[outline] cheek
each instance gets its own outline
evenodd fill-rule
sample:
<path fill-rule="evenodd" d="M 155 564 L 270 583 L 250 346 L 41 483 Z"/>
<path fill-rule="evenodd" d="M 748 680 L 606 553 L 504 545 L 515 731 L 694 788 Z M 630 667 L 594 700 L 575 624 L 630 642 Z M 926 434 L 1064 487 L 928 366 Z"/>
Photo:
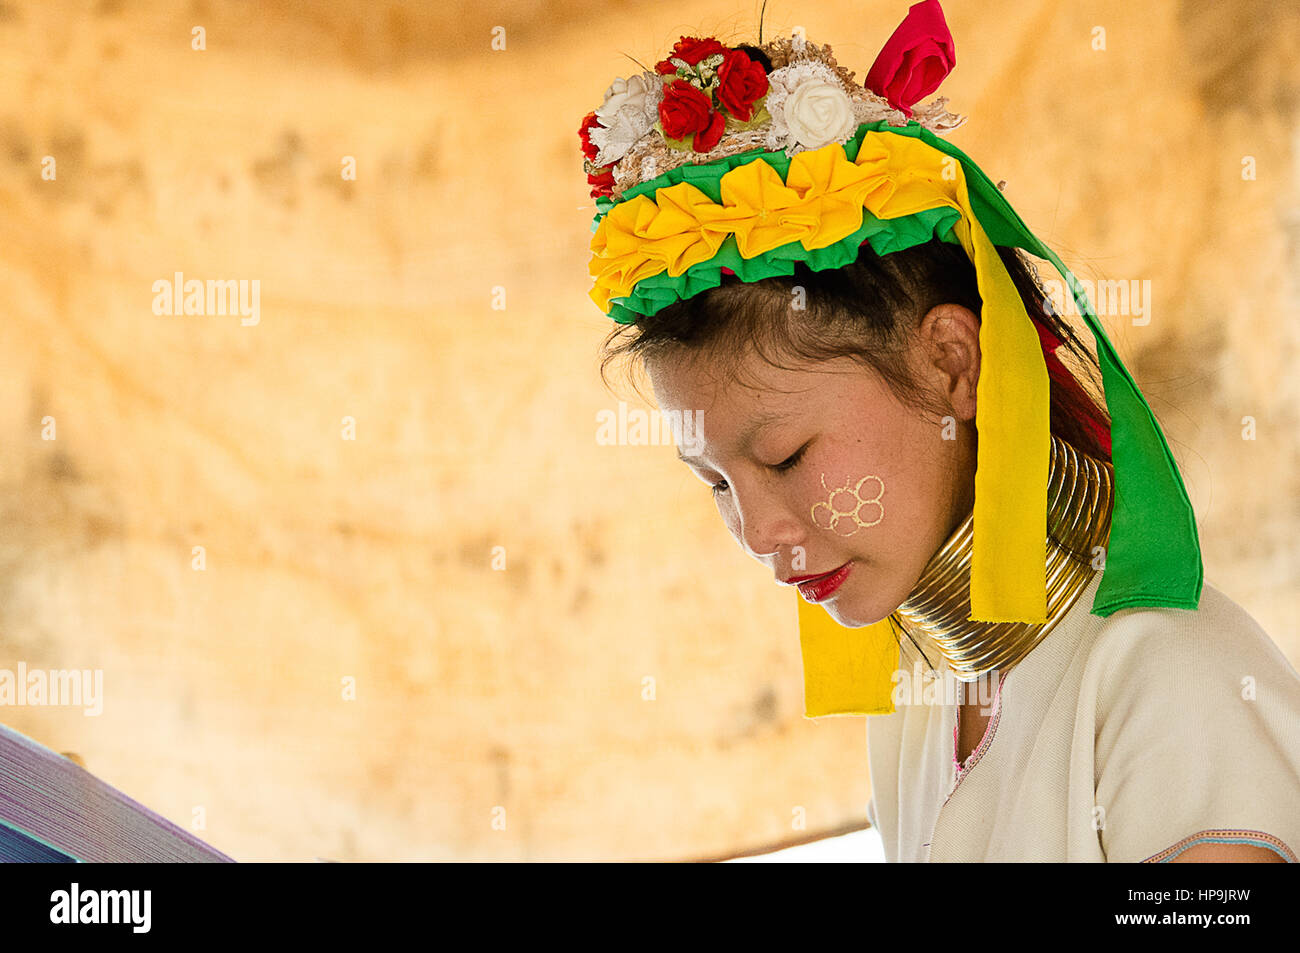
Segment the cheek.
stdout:
<path fill-rule="evenodd" d="M 837 536 L 847 537 L 883 524 L 886 513 L 886 486 L 882 475 L 868 474 L 837 479 L 822 473 L 815 491 L 817 496 L 807 511 L 814 525 L 820 529 Z"/>

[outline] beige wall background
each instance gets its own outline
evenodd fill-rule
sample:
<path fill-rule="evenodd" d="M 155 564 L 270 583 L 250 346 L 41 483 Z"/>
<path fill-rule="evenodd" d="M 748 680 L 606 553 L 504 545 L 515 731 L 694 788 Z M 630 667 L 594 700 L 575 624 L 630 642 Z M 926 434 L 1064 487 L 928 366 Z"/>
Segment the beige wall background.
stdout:
<path fill-rule="evenodd" d="M 0 667 L 102 668 L 105 711 L 6 707 L 0 720 L 59 751 L 75 751 L 91 770 L 153 808 L 241 860 L 664 859 L 717 857 L 861 825 L 868 794 L 863 719 L 804 720 L 794 603 L 727 536 L 706 492 L 664 446 L 598 446 L 595 415 L 636 394 L 605 392 L 596 376 L 596 347 L 609 324 L 585 296 L 590 215 L 575 130 L 613 78 L 659 58 L 682 32 L 754 39 L 758 1 L 584 2 L 84 3 L 0 3 L 0 297 Z M 1116 344 L 1167 430 L 1200 518 L 1208 580 L 1242 603 L 1300 663 L 1297 452 L 1300 340 L 1300 12 L 1289 2 L 946 1 L 959 64 L 940 90 L 970 122 L 950 137 L 997 180 L 1030 226 L 1084 278 L 1151 279 L 1151 323 L 1107 320 Z M 906 10 L 906 2 L 772 2 L 766 32 L 802 27 L 862 76 Z M 261 317 L 154 315 L 152 283 L 180 271 L 190 278 L 259 280 Z M 356 157 L 357 180 L 341 179 L 343 156 Z M 506 50 L 490 48 L 494 26 L 505 27 Z M 57 179 L 41 178 L 44 156 L 55 157 Z M 191 49 L 193 27 L 204 27 L 206 50 Z M 505 288 L 506 310 L 492 310 L 493 287 Z"/>

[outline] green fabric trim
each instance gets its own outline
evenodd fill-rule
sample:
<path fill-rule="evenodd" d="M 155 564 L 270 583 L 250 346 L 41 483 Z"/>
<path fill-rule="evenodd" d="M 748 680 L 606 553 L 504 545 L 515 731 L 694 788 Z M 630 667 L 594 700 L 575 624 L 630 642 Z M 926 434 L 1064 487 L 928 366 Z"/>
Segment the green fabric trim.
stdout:
<path fill-rule="evenodd" d="M 641 315 L 650 315 L 675 302 L 721 284 L 723 267 L 731 268 L 742 281 L 749 283 L 773 276 L 794 274 L 796 261 L 803 261 L 814 271 L 838 268 L 857 260 L 862 242 L 869 241 L 875 253 L 882 255 L 928 241 L 937 236 L 942 240 L 960 244 L 950 229 L 960 218 L 960 211 L 952 208 L 935 208 L 902 218 L 883 220 L 864 210 L 862 226 L 843 239 L 828 246 L 808 251 L 798 239 L 750 259 L 741 257 L 734 236 L 728 234 L 714 257 L 693 266 L 680 276 L 672 277 L 665 272 L 640 280 L 628 296 L 611 300 L 610 317 L 620 324 L 633 324 Z"/>
<path fill-rule="evenodd" d="M 854 161 L 867 131 L 883 131 L 916 138 L 963 163 L 970 205 L 989 239 L 997 246 L 1017 247 L 1051 262 L 1069 287 L 1079 311 L 1095 339 L 1111 427 L 1115 496 L 1105 570 L 1090 612 L 1103 618 L 1125 608 L 1161 607 L 1196 610 L 1203 586 L 1203 567 L 1195 515 L 1168 443 L 1146 401 L 1110 342 L 1080 283 L 1054 252 L 1036 238 L 988 177 L 966 154 L 913 121 L 900 128 L 880 121 L 862 125 L 844 147 L 847 158 Z M 711 260 L 697 264 L 675 279 L 662 274 L 639 281 L 630 296 L 611 300 L 610 317 L 624 325 L 721 283 L 721 266 L 729 267 L 746 282 L 793 273 L 793 261 L 803 260 L 814 270 L 839 267 L 855 259 L 862 242 L 868 240 L 879 255 L 904 249 L 935 237 L 956 243 L 950 231 L 961 214 L 955 209 L 930 209 L 901 219 L 879 220 L 864 210 L 864 225 L 852 235 L 826 248 L 809 251 L 796 241 L 751 260 L 740 259 L 733 237 L 729 236 Z M 732 168 L 762 158 L 785 179 L 791 159 L 783 153 L 755 149 L 702 165 L 684 165 L 626 191 L 622 201 L 686 180 L 721 204 L 720 178 Z M 616 202 L 598 203 L 593 229 Z"/>
<path fill-rule="evenodd" d="M 721 267 L 731 268 L 746 284 L 769 277 L 794 274 L 794 262 L 803 261 L 814 271 L 841 267 L 855 260 L 864 241 L 869 241 L 877 255 L 901 250 L 937 238 L 959 245 L 959 240 L 951 234 L 951 227 L 961 218 L 958 209 L 929 209 L 907 217 L 882 220 L 863 209 L 863 223 L 854 233 L 831 245 L 809 251 L 797 240 L 747 260 L 740 256 L 733 236 L 728 236 L 712 258 L 691 267 L 682 275 L 673 277 L 664 272 L 639 281 L 629 296 L 611 299 L 609 316 L 619 324 L 633 324 L 641 315 L 651 315 L 677 300 L 684 299 L 721 284 Z M 644 194 L 653 198 L 656 191 L 684 181 L 699 189 L 715 203 L 722 204 L 720 179 L 734 168 L 761 159 L 773 167 L 784 181 L 792 158 L 782 151 L 768 152 L 760 148 L 724 157 L 706 165 L 682 165 L 624 192 L 622 202 Z M 888 124 L 883 121 L 862 125 L 843 148 L 850 161 L 855 160 L 866 133 Z M 594 231 L 608 208 L 593 220 Z"/>
<path fill-rule="evenodd" d="M 1053 264 L 1066 283 L 1096 343 L 1106 402 L 1112 419 L 1111 432 L 1115 479 L 1115 496 L 1105 569 L 1090 612 L 1104 618 L 1124 608 L 1161 607 L 1197 610 L 1205 578 L 1195 513 L 1167 441 L 1147 402 L 1109 340 L 1080 283 L 1052 250 L 1037 239 L 983 171 L 965 153 L 916 124 L 902 129 L 890 127 L 890 131 L 914 136 L 962 161 L 973 210 L 994 244 L 1018 247 Z"/>

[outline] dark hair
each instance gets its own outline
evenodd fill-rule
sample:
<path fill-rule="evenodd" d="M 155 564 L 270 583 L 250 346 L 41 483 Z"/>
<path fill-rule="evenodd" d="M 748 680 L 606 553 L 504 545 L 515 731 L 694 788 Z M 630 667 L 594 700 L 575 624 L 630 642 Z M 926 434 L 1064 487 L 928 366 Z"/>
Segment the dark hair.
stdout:
<path fill-rule="evenodd" d="M 982 304 L 974 268 L 961 246 L 937 239 L 880 257 L 866 244 L 855 261 L 841 268 L 815 271 L 796 261 L 794 274 L 747 283 L 725 274 L 720 285 L 614 329 L 603 343 L 600 374 L 608 387 L 608 368 L 618 360 L 642 360 L 668 350 L 702 351 L 735 370 L 748 342 L 772 366 L 783 366 L 781 356 L 815 362 L 852 356 L 877 372 L 901 401 L 919 409 L 928 407 L 927 394 L 916 382 L 904 357 L 909 338 L 930 308 L 943 303 L 961 304 L 979 316 Z M 1094 395 L 1101 392 L 1100 368 L 1092 351 L 1063 318 L 1055 313 L 1028 260 L 1016 248 L 997 249 L 1030 314 L 1063 341 L 1057 354 L 1071 369 L 1079 388 L 1067 387 L 1053 377 L 1050 387 L 1050 430 L 1094 459 L 1111 462 L 1110 452 L 1095 436 L 1098 427 L 1109 432 L 1109 413 Z M 801 287 L 804 309 L 789 306 Z"/>
<path fill-rule="evenodd" d="M 901 402 L 918 409 L 937 410 L 915 378 L 906 356 L 909 342 L 924 315 L 937 304 L 956 303 L 982 314 L 975 268 L 960 245 L 937 239 L 880 256 L 866 243 L 855 261 L 840 268 L 815 271 L 796 261 L 794 274 L 747 283 L 726 274 L 719 285 L 614 329 L 603 343 L 600 375 L 608 388 L 607 370 L 614 362 L 674 353 L 706 353 L 734 375 L 748 344 L 770 365 L 782 368 L 788 358 L 816 362 L 850 356 L 877 372 Z M 1050 431 L 1092 458 L 1111 463 L 1110 452 L 1096 434 L 1109 432 L 1110 416 L 1096 395 L 1102 393 L 1100 368 L 1094 354 L 1075 330 L 1053 309 L 1029 258 L 1013 247 L 997 249 L 1030 314 L 1064 343 L 1056 352 L 1073 380 L 1050 379 Z M 803 309 L 790 306 L 801 287 Z"/>

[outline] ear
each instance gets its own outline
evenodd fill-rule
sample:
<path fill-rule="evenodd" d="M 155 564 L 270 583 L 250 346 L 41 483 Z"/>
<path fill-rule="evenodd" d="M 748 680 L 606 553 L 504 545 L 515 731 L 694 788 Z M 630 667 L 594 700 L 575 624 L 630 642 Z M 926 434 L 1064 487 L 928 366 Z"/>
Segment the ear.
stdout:
<path fill-rule="evenodd" d="M 948 403 L 955 417 L 960 421 L 974 419 L 976 410 L 976 395 L 981 355 L 979 343 L 980 319 L 973 311 L 959 304 L 947 303 L 934 306 L 923 316 L 918 331 L 932 381 L 942 399 Z"/>

